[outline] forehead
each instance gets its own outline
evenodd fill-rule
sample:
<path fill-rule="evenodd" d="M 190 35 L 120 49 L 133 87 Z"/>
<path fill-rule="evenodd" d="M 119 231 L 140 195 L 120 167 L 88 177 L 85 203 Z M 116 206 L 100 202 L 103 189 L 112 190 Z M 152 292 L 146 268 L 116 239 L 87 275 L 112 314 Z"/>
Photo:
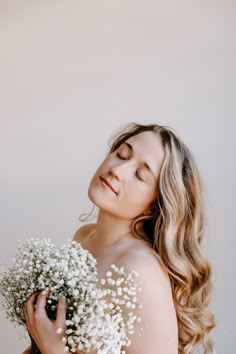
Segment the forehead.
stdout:
<path fill-rule="evenodd" d="M 133 148 L 133 153 L 134 151 L 135 156 L 143 161 L 147 162 L 157 175 L 159 171 L 163 162 L 165 153 L 164 152 L 164 148 L 159 134 L 151 131 L 147 131 L 131 137 L 125 141 L 130 144 Z"/>

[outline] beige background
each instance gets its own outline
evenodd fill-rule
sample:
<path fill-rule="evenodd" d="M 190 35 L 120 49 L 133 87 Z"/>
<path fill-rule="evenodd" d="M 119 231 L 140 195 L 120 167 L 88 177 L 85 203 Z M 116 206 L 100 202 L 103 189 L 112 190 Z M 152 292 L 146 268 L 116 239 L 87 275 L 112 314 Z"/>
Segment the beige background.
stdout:
<path fill-rule="evenodd" d="M 91 204 L 87 197 L 87 188 L 92 174 L 107 151 L 107 140 L 115 129 L 127 122 L 158 123 L 172 126 L 194 152 L 207 189 L 208 228 L 206 246 L 214 269 L 214 294 L 212 307 L 217 319 L 217 328 L 214 333 L 217 353 L 234 354 L 235 283 L 232 271 L 235 267 L 235 143 L 235 108 L 236 58 L 235 27 L 236 0 L 162 0 L 97 0 L 49 1 L 0 0 L 0 201 L 1 263 L 10 262 L 16 247 L 17 239 L 26 239 L 32 236 L 50 236 L 59 244 L 71 236 L 79 225 L 78 217 L 81 212 L 90 211 Z M 1 354 L 19 354 L 27 344 L 25 340 L 20 341 L 18 331 L 0 314 Z"/>

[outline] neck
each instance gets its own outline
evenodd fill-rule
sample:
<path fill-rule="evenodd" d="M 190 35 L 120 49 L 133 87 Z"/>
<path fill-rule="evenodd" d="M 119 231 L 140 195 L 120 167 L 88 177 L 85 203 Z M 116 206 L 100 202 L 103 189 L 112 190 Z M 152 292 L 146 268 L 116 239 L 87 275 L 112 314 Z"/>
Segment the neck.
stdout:
<path fill-rule="evenodd" d="M 132 223 L 130 220 L 126 220 L 120 219 L 106 213 L 101 210 L 99 210 L 97 221 L 93 235 L 93 243 L 99 247 L 108 247 L 113 245 L 117 243 L 123 239 L 133 238 L 134 237 L 131 233 L 131 227 Z"/>

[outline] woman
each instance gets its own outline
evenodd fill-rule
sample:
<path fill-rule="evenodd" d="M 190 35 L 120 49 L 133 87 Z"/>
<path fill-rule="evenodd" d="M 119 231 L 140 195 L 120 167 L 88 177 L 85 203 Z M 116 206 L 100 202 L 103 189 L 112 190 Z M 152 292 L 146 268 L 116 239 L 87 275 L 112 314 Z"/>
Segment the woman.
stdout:
<path fill-rule="evenodd" d="M 142 319 L 142 336 L 137 330 L 131 338 L 131 345 L 125 349 L 126 354 L 176 354 L 193 353 L 198 346 L 202 345 L 205 353 L 213 353 L 213 345 L 208 335 L 215 325 L 213 316 L 208 309 L 211 292 L 211 268 L 200 247 L 203 235 L 204 217 L 201 182 L 192 156 L 189 150 L 168 126 L 131 124 L 123 131 L 117 135 L 107 156 L 96 172 L 91 181 L 88 192 L 89 198 L 99 209 L 96 223 L 83 226 L 76 233 L 74 239 L 79 242 L 97 258 L 99 274 L 102 278 L 111 263 L 122 265 L 128 270 L 137 270 L 143 284 L 139 299 L 144 308 L 139 312 Z M 65 305 L 62 300 L 58 305 L 56 321 L 52 322 L 47 318 L 45 310 L 46 296 L 41 293 L 37 299 L 37 309 L 33 307 L 35 296 L 31 297 L 26 305 L 25 311 L 28 329 L 43 354 L 59 354 L 64 352 L 60 338 L 55 329 L 61 326 L 64 330 L 65 312 Z"/>

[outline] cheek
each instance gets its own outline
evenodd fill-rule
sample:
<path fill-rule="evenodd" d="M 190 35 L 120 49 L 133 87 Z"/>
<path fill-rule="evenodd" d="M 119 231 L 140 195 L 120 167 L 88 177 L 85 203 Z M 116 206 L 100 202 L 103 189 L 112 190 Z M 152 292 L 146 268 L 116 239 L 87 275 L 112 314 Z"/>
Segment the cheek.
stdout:
<path fill-rule="evenodd" d="M 153 193 L 144 189 L 135 188 L 134 184 L 131 189 L 130 187 L 129 190 L 125 197 L 121 199 L 121 208 L 127 212 L 130 216 L 132 214 L 133 217 L 137 216 L 141 214 L 149 208 L 151 204 L 155 197 Z"/>
<path fill-rule="evenodd" d="M 104 159 L 100 165 L 98 167 L 94 175 L 97 175 L 109 171 L 110 166 L 109 163 L 109 155 L 108 157 Z"/>
<path fill-rule="evenodd" d="M 92 177 L 91 180 L 90 184 L 98 177 L 102 174 L 102 172 L 104 169 L 106 165 L 106 160 L 104 160 L 99 166 Z"/>
<path fill-rule="evenodd" d="M 100 190 L 100 180 L 99 176 L 102 175 L 106 174 L 108 169 L 107 163 L 107 159 L 102 162 L 102 163 L 97 169 L 91 179 L 88 189 L 88 196 L 93 203 L 97 204 L 99 201 L 102 196 L 103 198 L 102 190 Z"/>

